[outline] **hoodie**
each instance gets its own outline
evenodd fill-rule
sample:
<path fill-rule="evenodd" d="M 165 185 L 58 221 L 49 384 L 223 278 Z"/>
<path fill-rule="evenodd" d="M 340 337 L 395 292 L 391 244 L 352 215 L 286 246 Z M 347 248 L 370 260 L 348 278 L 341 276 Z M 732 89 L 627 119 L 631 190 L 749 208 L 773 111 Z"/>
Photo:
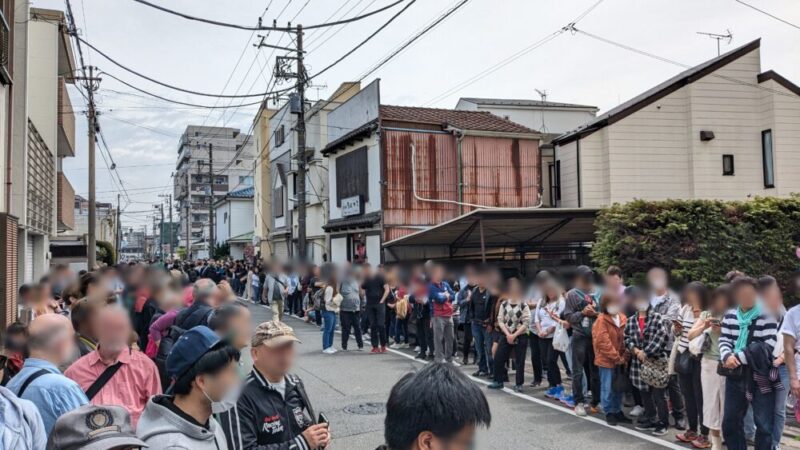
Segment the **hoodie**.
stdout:
<path fill-rule="evenodd" d="M 167 405 L 171 400 L 171 396 L 160 395 L 150 398 L 137 425 L 137 436 L 148 444 L 150 450 L 229 450 L 222 429 L 213 416 L 209 418 L 209 427 L 205 428 L 189 421 L 175 412 Z"/>

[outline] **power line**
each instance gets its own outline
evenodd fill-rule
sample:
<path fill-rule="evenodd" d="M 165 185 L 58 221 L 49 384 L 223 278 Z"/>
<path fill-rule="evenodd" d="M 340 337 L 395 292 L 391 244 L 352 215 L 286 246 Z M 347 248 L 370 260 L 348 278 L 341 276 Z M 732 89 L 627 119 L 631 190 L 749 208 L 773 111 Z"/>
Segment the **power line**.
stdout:
<path fill-rule="evenodd" d="M 734 0 L 736 2 L 754 10 L 769 17 L 781 22 L 785 24 L 800 30 L 800 25 L 798 25 L 789 21 L 772 14 L 764 10 L 760 9 L 755 6 L 745 2 L 741 0 Z"/>
<path fill-rule="evenodd" d="M 289 27 L 279 27 L 275 26 L 269 27 L 265 27 L 259 24 L 255 27 L 235 24 L 212 20 L 190 15 L 172 10 L 152 3 L 145 0 L 132 0 L 162 11 L 188 20 L 201 22 L 219 26 L 244 30 L 253 31 L 270 31 L 293 32 L 295 28 Z M 303 27 L 308 30 L 318 28 L 329 27 L 357 21 L 370 17 L 392 8 L 406 0 L 398 0 L 388 5 L 382 7 L 368 13 L 355 17 L 349 19 L 306 26 Z"/>

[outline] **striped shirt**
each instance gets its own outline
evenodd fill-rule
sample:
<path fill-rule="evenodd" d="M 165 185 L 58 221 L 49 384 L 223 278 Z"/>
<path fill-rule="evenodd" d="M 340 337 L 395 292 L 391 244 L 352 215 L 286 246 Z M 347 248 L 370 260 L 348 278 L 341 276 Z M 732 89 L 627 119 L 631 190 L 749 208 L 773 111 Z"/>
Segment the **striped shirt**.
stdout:
<path fill-rule="evenodd" d="M 735 343 L 740 333 L 740 329 L 735 307 L 724 314 L 721 325 L 721 333 L 719 340 L 720 360 L 724 362 L 730 355 L 734 354 Z M 764 342 L 770 347 L 770 351 L 776 345 L 777 327 L 777 323 L 771 315 L 763 312 L 758 318 L 751 323 L 749 332 L 751 342 Z M 743 350 L 735 354 L 742 364 L 747 364 Z"/>
<path fill-rule="evenodd" d="M 696 321 L 693 310 L 690 306 L 686 305 L 681 308 L 678 319 L 682 325 L 681 332 L 678 336 L 678 351 L 681 353 L 688 349 L 689 344 L 688 333 L 691 329 Z"/>

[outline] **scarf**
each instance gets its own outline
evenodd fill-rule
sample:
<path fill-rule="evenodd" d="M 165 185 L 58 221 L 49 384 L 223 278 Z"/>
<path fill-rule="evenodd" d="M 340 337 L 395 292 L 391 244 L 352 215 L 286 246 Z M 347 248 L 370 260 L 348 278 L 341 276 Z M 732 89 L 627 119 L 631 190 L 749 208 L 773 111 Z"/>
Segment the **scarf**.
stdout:
<path fill-rule="evenodd" d="M 750 332 L 750 328 L 753 321 L 759 317 L 761 313 L 761 307 L 760 303 L 756 303 L 754 307 L 744 313 L 739 306 L 737 309 L 736 314 L 739 325 L 739 334 L 735 343 L 735 347 L 734 348 L 735 352 L 740 352 L 746 347 Z"/>

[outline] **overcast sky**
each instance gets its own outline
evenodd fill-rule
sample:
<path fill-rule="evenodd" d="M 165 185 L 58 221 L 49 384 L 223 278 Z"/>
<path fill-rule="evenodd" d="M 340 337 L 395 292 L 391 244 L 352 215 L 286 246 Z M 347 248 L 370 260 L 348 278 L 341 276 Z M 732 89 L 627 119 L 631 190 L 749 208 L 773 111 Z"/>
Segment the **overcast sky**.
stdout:
<path fill-rule="evenodd" d="M 637 54 L 579 34 L 564 33 L 474 83 L 448 93 L 451 89 L 562 28 L 597 1 L 593 0 L 472 0 L 449 19 L 363 82 L 381 77 L 382 103 L 453 108 L 461 96 L 538 99 L 535 89 L 547 90 L 548 100 L 595 105 L 605 111 L 683 70 L 678 66 Z M 225 93 L 265 92 L 275 54 L 269 49 L 254 49 L 254 33 L 183 20 L 129 0 L 71 0 L 82 37 L 122 63 L 156 79 L 188 89 L 212 93 Z M 724 52 L 761 37 L 762 70 L 772 69 L 800 84 L 800 31 L 731 0 L 606 0 L 576 25 L 579 29 L 680 63 L 694 65 L 716 56 L 716 42 L 696 32 L 733 33 L 733 42 L 722 46 Z M 211 112 L 146 98 L 106 76 L 98 95 L 103 129 L 133 204 L 123 200 L 123 226 L 141 226 L 160 194 L 171 193 L 171 175 L 176 160 L 178 138 L 188 124 L 225 125 L 248 130 L 256 111 L 255 106 Z M 185 13 L 226 22 L 253 25 L 269 3 L 263 23 L 286 22 L 314 24 L 379 8 L 392 0 L 150 0 Z M 455 2 L 450 0 L 418 0 L 410 9 L 360 50 L 313 82 L 309 98 L 325 97 L 342 82 L 358 78 L 372 65 Z M 344 53 L 386 21 L 400 7 L 359 22 L 306 35 L 308 72 L 313 74 Z M 129 74 L 89 50 L 86 62 L 159 95 L 191 103 L 214 104 L 215 98 L 193 96 L 163 88 Z M 64 170 L 78 194 L 87 195 L 86 121 L 83 115 L 78 117 L 76 157 L 65 160 Z M 796 0 L 746 0 L 751 4 L 796 24 L 800 24 L 800 3 Z M 117 191 L 99 154 L 97 200 L 116 202 Z M 64 0 L 31 0 L 34 7 L 64 9 Z M 289 45 L 290 38 L 274 32 L 267 39 L 267 43 Z M 85 111 L 83 100 L 73 89 L 72 96 L 75 111 Z M 239 104 L 243 100 L 222 99 L 219 104 Z"/>

